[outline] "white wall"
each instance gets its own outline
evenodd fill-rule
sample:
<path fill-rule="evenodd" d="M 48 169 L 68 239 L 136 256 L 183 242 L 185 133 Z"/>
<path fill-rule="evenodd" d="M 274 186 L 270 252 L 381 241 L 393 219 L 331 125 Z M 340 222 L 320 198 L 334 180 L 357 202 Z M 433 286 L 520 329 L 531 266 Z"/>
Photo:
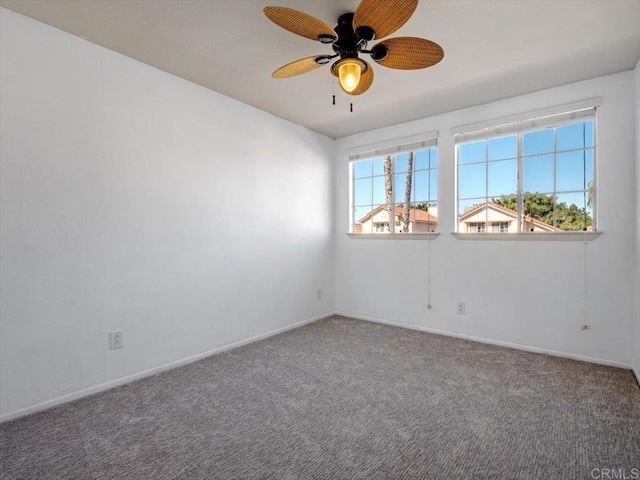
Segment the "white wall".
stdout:
<path fill-rule="evenodd" d="M 6 10 L 0 8 L 1 260 L 0 413 L 6 419 L 111 385 L 115 381 L 333 311 L 333 140 L 158 70 Z M 125 349 L 108 351 L 108 331 L 123 328 Z M 316 288 L 323 288 L 323 300 L 316 300 Z"/>
<path fill-rule="evenodd" d="M 635 79 L 635 88 L 636 122 L 635 126 L 636 132 L 636 229 L 636 278 L 634 294 L 635 298 L 635 322 L 634 351 L 633 364 L 636 377 L 640 384 L 640 59 L 634 69 Z"/>
<path fill-rule="evenodd" d="M 336 143 L 336 309 L 343 314 L 524 346 L 629 367 L 632 362 L 632 311 L 637 292 L 634 285 L 634 261 L 637 248 L 635 226 L 637 207 L 635 196 L 635 168 L 633 72 L 625 72 L 454 112 L 339 139 Z M 598 111 L 598 227 L 604 234 L 586 246 L 588 290 L 586 312 L 584 306 L 584 263 L 585 245 L 581 242 L 525 242 L 456 240 L 451 234 L 455 223 L 454 193 L 455 177 L 453 127 L 580 101 L 603 96 L 603 104 Z M 378 240 L 352 239 L 347 236 L 349 200 L 348 163 L 344 149 L 434 131 L 439 131 L 439 237 L 432 242 L 432 309 L 427 311 L 427 242 L 423 240 Z M 466 302 L 466 315 L 456 315 L 456 301 Z M 586 332 L 579 329 L 584 323 L 591 326 Z"/>

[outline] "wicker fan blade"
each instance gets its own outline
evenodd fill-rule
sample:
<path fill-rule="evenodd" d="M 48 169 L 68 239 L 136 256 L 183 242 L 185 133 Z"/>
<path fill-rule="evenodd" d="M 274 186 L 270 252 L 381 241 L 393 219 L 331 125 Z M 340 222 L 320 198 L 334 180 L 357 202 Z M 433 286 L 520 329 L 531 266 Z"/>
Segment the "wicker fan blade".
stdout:
<path fill-rule="evenodd" d="M 306 73 L 323 66 L 315 61 L 315 60 L 323 55 L 316 55 L 309 57 L 303 58 L 290 63 L 283 66 L 273 72 L 272 77 L 276 79 L 286 78 Z"/>
<path fill-rule="evenodd" d="M 310 15 L 290 8 L 274 6 L 268 6 L 263 9 L 266 16 L 272 21 L 281 27 L 291 32 L 313 40 L 319 40 L 319 36 L 331 37 L 335 40 L 337 36 L 335 32 L 330 26 L 318 19 Z"/>
<path fill-rule="evenodd" d="M 352 96 L 360 95 L 366 92 L 370 88 L 372 84 L 374 79 L 374 75 L 373 68 L 368 63 L 363 61 L 367 65 L 367 69 L 362 75 L 357 87 L 352 92 L 348 92 L 342 88 L 338 81 L 338 83 L 343 91 L 349 95 L 354 95 Z M 338 76 L 336 72 L 332 69 L 331 71 L 334 76 Z"/>
<path fill-rule="evenodd" d="M 416 9 L 418 4 L 418 0 L 362 0 L 355 12 L 353 22 L 354 30 L 358 27 L 371 27 L 375 32 L 375 39 L 381 39 L 393 33 L 406 23 L 413 14 Z"/>
<path fill-rule="evenodd" d="M 376 62 L 386 67 L 397 69 L 407 70 L 427 68 L 436 64 L 441 61 L 444 56 L 444 52 L 441 46 L 431 41 L 425 39 L 414 37 L 396 37 L 379 43 L 378 45 L 383 45 L 387 48 L 388 52 L 387 56 Z"/>

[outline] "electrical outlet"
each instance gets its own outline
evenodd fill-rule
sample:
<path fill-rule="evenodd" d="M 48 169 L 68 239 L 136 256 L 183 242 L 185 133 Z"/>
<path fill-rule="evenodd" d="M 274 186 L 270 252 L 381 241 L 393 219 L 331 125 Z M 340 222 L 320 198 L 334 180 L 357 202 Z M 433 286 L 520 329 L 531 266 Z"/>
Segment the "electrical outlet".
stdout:
<path fill-rule="evenodd" d="M 317 299 L 317 300 L 321 300 L 322 298 L 323 293 L 322 289 L 317 289 L 316 295 Z"/>
<path fill-rule="evenodd" d="M 123 342 L 123 331 L 112 331 L 114 332 L 109 332 L 109 348 L 112 349 L 116 349 L 124 347 Z"/>
<path fill-rule="evenodd" d="M 456 311 L 458 315 L 465 315 L 466 313 L 466 304 L 463 302 L 458 302 L 456 305 Z"/>

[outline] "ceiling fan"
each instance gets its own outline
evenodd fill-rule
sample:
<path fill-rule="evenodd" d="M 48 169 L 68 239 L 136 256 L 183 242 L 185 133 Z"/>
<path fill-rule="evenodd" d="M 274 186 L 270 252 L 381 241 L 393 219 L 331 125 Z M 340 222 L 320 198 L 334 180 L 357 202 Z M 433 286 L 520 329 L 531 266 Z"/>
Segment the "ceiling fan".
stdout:
<path fill-rule="evenodd" d="M 442 60 L 444 52 L 441 46 L 431 41 L 416 37 L 397 37 L 382 41 L 367 50 L 368 42 L 382 39 L 392 34 L 407 22 L 417 8 L 418 0 L 361 0 L 355 12 L 341 15 L 335 28 L 308 14 L 289 8 L 277 6 L 266 6 L 263 11 L 270 20 L 286 30 L 324 44 L 331 44 L 335 53 L 331 55 L 316 55 L 300 59 L 283 66 L 273 72 L 272 77 L 277 79 L 290 77 L 306 73 L 329 63 L 335 58 L 340 57 L 331 67 L 331 73 L 338 78 L 341 89 L 349 95 L 360 95 L 367 91 L 373 83 L 374 75 L 371 65 L 358 56 L 362 54 L 369 54 L 372 60 L 383 66 L 395 69 L 407 70 L 427 68 L 436 64 Z"/>

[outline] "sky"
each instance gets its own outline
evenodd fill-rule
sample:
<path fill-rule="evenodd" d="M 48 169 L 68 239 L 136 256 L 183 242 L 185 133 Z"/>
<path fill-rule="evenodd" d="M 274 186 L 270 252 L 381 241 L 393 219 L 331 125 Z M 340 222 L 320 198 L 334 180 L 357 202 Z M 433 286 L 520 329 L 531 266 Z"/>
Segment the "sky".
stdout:
<path fill-rule="evenodd" d="M 559 202 L 585 207 L 591 214 L 591 208 L 584 203 L 584 188 L 593 178 L 594 135 L 593 128 L 593 119 L 583 122 L 522 133 L 522 164 L 523 192 L 554 194 L 554 189 Z M 487 140 L 458 144 L 458 189 L 459 213 L 463 212 L 472 206 L 501 196 L 514 195 L 517 191 L 517 134 Z M 385 204 L 383 157 L 353 162 L 354 184 L 354 220 L 359 219 L 378 205 Z M 414 167 L 412 203 L 437 202 L 437 148 L 417 151 L 414 156 Z M 394 194 L 396 203 L 404 203 L 404 198 L 407 154 L 400 154 L 395 156 Z"/>

